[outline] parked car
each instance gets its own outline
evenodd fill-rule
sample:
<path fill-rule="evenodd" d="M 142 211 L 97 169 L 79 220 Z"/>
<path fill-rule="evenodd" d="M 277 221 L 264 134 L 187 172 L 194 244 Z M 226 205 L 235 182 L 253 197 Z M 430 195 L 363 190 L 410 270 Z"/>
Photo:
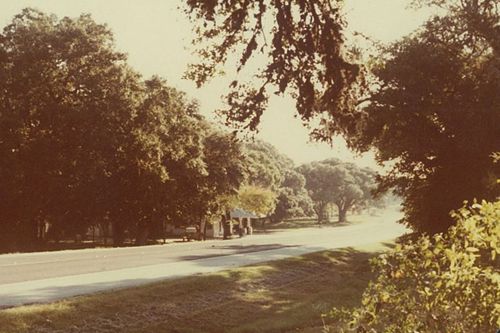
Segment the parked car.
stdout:
<path fill-rule="evenodd" d="M 183 241 L 200 240 L 200 233 L 197 226 L 189 226 L 185 228 L 185 231 L 183 237 Z"/>

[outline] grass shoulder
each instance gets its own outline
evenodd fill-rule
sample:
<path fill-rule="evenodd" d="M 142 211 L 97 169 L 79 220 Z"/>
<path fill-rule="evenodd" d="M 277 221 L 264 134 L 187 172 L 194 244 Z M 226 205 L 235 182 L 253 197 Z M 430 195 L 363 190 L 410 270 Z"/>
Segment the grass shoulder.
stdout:
<path fill-rule="evenodd" d="M 368 259 L 387 248 L 387 244 L 374 244 L 369 246 L 331 251 L 324 251 L 297 257 L 248 266 L 215 273 L 171 280 L 140 287 L 72 298 L 52 303 L 17 307 L 0 311 L 0 333 L 93 332 L 97 333 L 124 332 L 275 332 L 302 330 L 321 332 L 322 324 L 321 314 L 327 312 L 333 307 L 354 307 L 360 304 L 361 295 L 372 276 Z"/>
<path fill-rule="evenodd" d="M 256 223 L 254 226 L 254 232 L 261 233 L 267 231 L 290 229 L 311 228 L 334 227 L 338 227 L 357 224 L 361 223 L 364 221 L 369 220 L 373 217 L 368 214 L 357 214 L 350 217 L 347 221 L 343 222 L 338 222 L 337 216 L 335 216 L 328 220 L 318 223 L 318 220 L 315 218 L 294 218 L 286 219 L 281 221 L 273 222 L 268 222 L 264 224 L 260 223 Z"/>

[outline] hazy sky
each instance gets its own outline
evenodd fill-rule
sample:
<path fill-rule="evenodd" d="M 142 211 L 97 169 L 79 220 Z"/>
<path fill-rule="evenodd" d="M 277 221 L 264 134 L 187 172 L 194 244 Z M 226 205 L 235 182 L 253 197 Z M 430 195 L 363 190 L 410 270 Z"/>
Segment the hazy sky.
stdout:
<path fill-rule="evenodd" d="M 183 0 L 18 0 L 0 0 L 0 23 L 3 28 L 11 21 L 12 17 L 26 7 L 33 7 L 60 17 L 66 16 L 75 17 L 82 13 L 90 13 L 97 22 L 107 24 L 114 33 L 117 49 L 128 54 L 130 64 L 146 77 L 157 74 L 167 79 L 170 84 L 186 92 L 190 97 L 199 99 L 202 113 L 212 118 L 213 110 L 221 106 L 220 96 L 224 94 L 229 78 L 218 78 L 202 89 L 196 89 L 193 83 L 181 78 L 188 62 L 192 61 L 190 41 L 192 36 L 190 24 L 178 8 Z M 337 139 L 333 148 L 323 143 L 308 143 L 308 133 L 299 120 L 294 118 L 295 111 L 294 102 L 286 98 L 275 97 L 270 101 L 269 108 L 263 117 L 258 137 L 270 142 L 298 164 L 333 157 L 356 162 L 365 166 L 375 166 L 371 153 L 361 157 L 356 157 L 346 149 L 341 139 Z M 420 25 L 429 13 L 406 9 L 408 0 L 345 0 L 350 30 L 359 31 L 366 35 L 385 42 L 394 40 L 410 32 Z"/>

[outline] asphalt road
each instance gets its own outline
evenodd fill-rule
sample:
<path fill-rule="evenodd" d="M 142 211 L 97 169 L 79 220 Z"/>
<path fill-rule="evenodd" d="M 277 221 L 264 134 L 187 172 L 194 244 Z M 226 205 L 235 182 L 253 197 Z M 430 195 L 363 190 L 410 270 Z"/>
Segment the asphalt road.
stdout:
<path fill-rule="evenodd" d="M 119 288 L 134 286 L 164 279 L 217 271 L 223 269 L 329 249 L 361 245 L 393 239 L 405 232 L 405 228 L 394 222 L 402 216 L 395 209 L 384 211 L 383 215 L 355 217 L 363 221 L 352 225 L 333 227 L 310 228 L 276 231 L 228 240 L 214 240 L 202 242 L 191 242 L 128 248 L 75 250 L 26 254 L 14 254 L 0 255 L 0 307 L 5 307 L 40 302 L 46 302 L 72 296 Z"/>

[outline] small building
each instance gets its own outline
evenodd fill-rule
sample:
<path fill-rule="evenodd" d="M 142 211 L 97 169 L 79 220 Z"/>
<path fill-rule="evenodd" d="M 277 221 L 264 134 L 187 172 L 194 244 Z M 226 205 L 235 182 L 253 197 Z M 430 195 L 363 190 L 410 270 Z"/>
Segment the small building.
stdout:
<path fill-rule="evenodd" d="M 243 234 L 250 234 L 250 236 L 253 232 L 252 221 L 252 219 L 257 219 L 260 217 L 255 214 L 251 212 L 249 212 L 240 208 L 236 208 L 232 210 L 230 214 L 232 219 L 238 222 L 238 228 L 242 228 L 240 229 L 243 230 Z"/>
<path fill-rule="evenodd" d="M 252 220 L 259 219 L 260 217 L 254 213 L 245 210 L 240 208 L 236 208 L 230 211 L 230 216 L 231 222 L 228 227 L 229 227 L 229 235 L 239 234 L 240 230 L 242 235 L 250 235 L 253 233 Z M 223 237 L 224 233 L 224 223 L 223 219 L 219 219 L 212 221 L 207 227 L 207 232 L 206 236 L 212 238 L 216 238 Z"/>

